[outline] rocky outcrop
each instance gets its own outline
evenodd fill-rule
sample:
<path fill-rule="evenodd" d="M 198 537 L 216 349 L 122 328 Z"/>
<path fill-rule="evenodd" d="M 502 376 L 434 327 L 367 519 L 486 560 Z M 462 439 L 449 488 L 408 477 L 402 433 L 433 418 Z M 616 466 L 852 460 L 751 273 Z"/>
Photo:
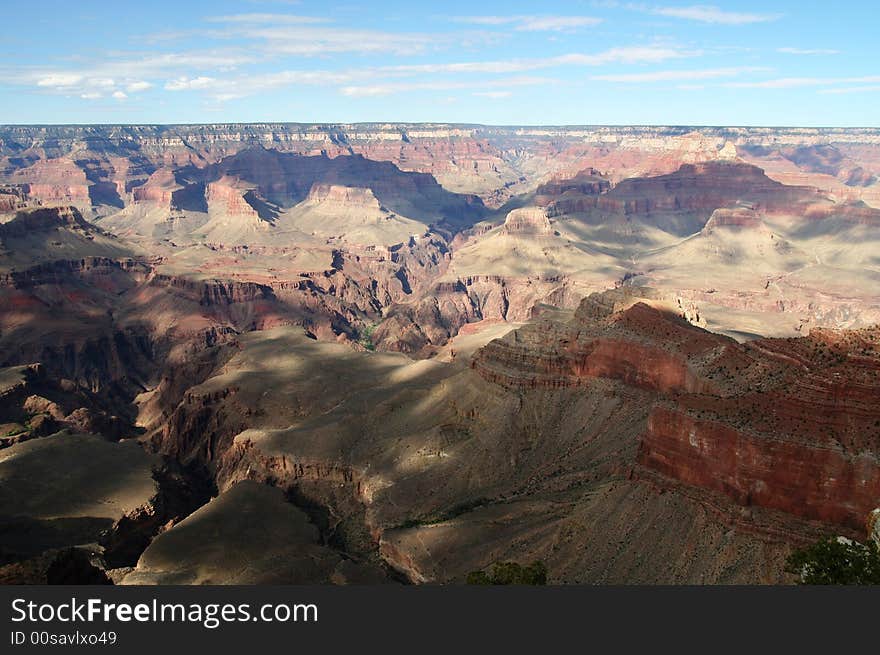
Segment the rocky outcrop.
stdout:
<path fill-rule="evenodd" d="M 819 200 L 820 196 L 816 190 L 802 187 L 786 187 L 768 178 L 760 168 L 742 163 L 718 162 L 709 162 L 698 164 L 685 164 L 674 173 L 657 177 L 637 178 L 625 180 L 597 199 L 596 205 L 599 209 L 628 215 L 670 211 L 713 211 L 718 208 L 731 206 L 741 202 L 746 202 L 767 212 L 778 212 L 791 211 L 792 207 Z"/>
<path fill-rule="evenodd" d="M 815 333 L 797 340 L 758 340 L 742 348 L 751 361 L 737 375 L 744 382 L 751 376 L 755 381 L 721 396 L 683 396 L 653 411 L 642 444 L 640 462 L 671 477 L 725 493 L 741 504 L 770 507 L 806 518 L 859 529 L 880 493 L 880 462 L 876 448 L 880 413 L 877 406 L 880 354 L 876 329 L 856 332 Z"/>
<path fill-rule="evenodd" d="M 861 528 L 880 493 L 880 456 L 876 450 L 880 412 L 876 402 L 880 389 L 880 333 L 875 329 L 848 332 L 816 330 L 806 338 L 763 340 L 740 344 L 692 326 L 673 311 L 655 306 L 657 299 L 640 300 L 638 291 L 622 289 L 613 294 L 596 294 L 583 301 L 572 324 L 543 320 L 490 343 L 477 354 L 471 365 L 482 378 L 510 389 L 556 389 L 592 385 L 597 378 L 609 379 L 653 393 L 655 400 L 640 447 L 639 464 L 676 481 L 726 495 L 738 504 L 776 509 L 803 518 L 854 529 Z"/>
<path fill-rule="evenodd" d="M 603 316 L 596 321 L 585 321 L 588 315 L 595 312 L 596 300 L 584 300 L 577 323 L 563 327 L 553 321 L 541 322 L 490 343 L 474 358 L 473 367 L 484 379 L 512 388 L 557 388 L 587 384 L 596 377 L 618 380 L 628 385 L 663 393 L 703 393 L 712 390 L 713 384 L 690 367 L 686 353 L 675 352 L 673 344 L 694 330 L 679 317 L 638 301 L 621 313 Z"/>
<path fill-rule="evenodd" d="M 847 454 L 844 450 L 823 444 L 809 445 L 794 439 L 752 434 L 718 421 L 703 420 L 663 408 L 652 411 L 639 462 L 648 467 L 686 483 L 722 492 L 740 504 L 768 507 L 806 518 L 860 529 L 868 508 L 875 504 L 880 490 L 880 466 L 874 453 Z"/>
<path fill-rule="evenodd" d="M 355 192 L 350 189 L 368 189 L 381 206 L 392 212 L 426 224 L 440 224 L 456 229 L 469 226 L 484 216 L 485 210 L 480 200 L 474 196 L 452 193 L 442 188 L 430 174 L 404 172 L 390 162 L 376 162 L 358 155 L 341 155 L 337 157 L 295 155 L 259 147 L 247 149 L 204 168 L 193 167 L 180 171 L 178 179 L 189 184 L 211 184 L 223 179 L 235 179 L 240 184 L 256 190 L 260 197 L 280 207 L 289 208 L 310 198 L 314 203 L 337 199 L 345 203 L 373 202 L 361 191 Z"/>
<path fill-rule="evenodd" d="M 246 282 L 215 280 L 203 281 L 181 276 L 176 276 L 158 273 L 151 275 L 147 283 L 148 287 L 165 288 L 172 289 L 196 304 L 206 307 L 223 306 L 238 303 L 270 302 L 274 300 L 275 296 L 271 287 L 251 282 Z"/>
<path fill-rule="evenodd" d="M 9 178 L 10 182 L 16 183 L 28 199 L 35 200 L 45 204 L 69 204 L 87 208 L 92 204 L 89 192 L 89 182 L 84 171 L 71 160 L 64 157 L 36 161 L 29 167 L 18 170 Z"/>
<path fill-rule="evenodd" d="M 205 197 L 207 204 L 208 212 L 219 212 L 226 215 L 243 217 L 255 220 L 260 218 L 257 212 L 252 205 L 248 203 L 245 197 L 250 190 L 236 188 L 234 180 L 222 179 L 206 185 Z"/>
<path fill-rule="evenodd" d="M 147 179 L 131 189 L 131 198 L 134 203 L 149 203 L 163 207 L 170 208 L 174 191 L 180 188 L 175 179 L 173 172 L 170 168 L 159 168 Z"/>
<path fill-rule="evenodd" d="M 17 212 L 13 219 L 5 223 L 0 224 L 0 239 L 22 238 L 34 232 L 42 232 L 64 228 L 85 231 L 95 231 L 99 229 L 84 220 L 80 212 L 75 207 L 67 206 L 63 207 L 35 209 Z"/>
<path fill-rule="evenodd" d="M 24 194 L 20 189 L 12 187 L 13 188 L 0 188 L 0 213 L 9 213 L 14 212 L 25 207 L 27 204 Z"/>
<path fill-rule="evenodd" d="M 306 200 L 316 204 L 327 203 L 339 207 L 353 207 L 378 210 L 382 207 L 370 188 L 344 186 L 335 184 L 314 183 L 309 192 Z"/>
<path fill-rule="evenodd" d="M 538 207 L 528 207 L 513 210 L 507 214 L 503 228 L 507 234 L 525 236 L 544 236 L 552 234 L 553 230 L 550 220 L 545 209 Z"/>
<path fill-rule="evenodd" d="M 686 325 L 671 312 L 647 305 L 646 292 L 618 291 L 608 298 L 595 297 L 572 324 L 547 318 L 533 334 L 545 340 L 543 352 L 564 351 L 566 338 L 579 331 L 622 339 L 678 356 L 698 379 L 714 386 L 708 393 L 689 393 L 678 380 L 629 375 L 637 361 L 623 362 L 618 369 L 588 371 L 571 386 L 488 383 L 478 369 L 383 354 L 352 353 L 344 347 L 309 340 L 287 328 L 244 338 L 241 350 L 181 404 L 174 426 L 157 445 L 177 457 L 207 463 L 223 491 L 247 479 L 285 489 L 292 498 L 308 498 L 318 525 L 330 524 L 327 534 L 344 535 L 346 547 L 379 555 L 410 582 L 454 582 L 498 556 L 542 558 L 558 581 L 672 580 L 711 581 L 748 579 L 778 582 L 790 544 L 809 542 L 820 530 L 784 513 L 753 506 L 747 515 L 725 494 L 680 481 L 635 463 L 652 404 L 682 397 L 726 397 L 745 383 L 733 372 L 750 360 L 735 342 Z M 503 362 L 521 381 L 532 374 L 536 361 L 525 356 Z M 501 360 L 495 341 L 476 357 Z M 269 360 L 276 362 L 269 377 L 260 373 Z M 647 550 L 644 530 L 655 536 Z M 516 338 L 526 352 L 533 347 Z M 696 547 L 707 538 L 711 547 Z"/>
<path fill-rule="evenodd" d="M 567 194 L 573 194 L 595 196 L 610 190 L 611 182 L 603 177 L 599 172 L 592 168 L 588 168 L 567 179 L 559 177 L 538 186 L 535 192 L 537 198 L 547 197 L 552 199 Z"/>
<path fill-rule="evenodd" d="M 123 584 L 310 584 L 382 582 L 385 576 L 378 567 L 357 563 L 321 542 L 321 535 L 306 513 L 287 501 L 281 490 L 246 480 L 236 484 L 183 520 L 180 525 L 162 533 L 148 546 L 137 562 L 137 567 L 123 579 Z"/>
<path fill-rule="evenodd" d="M 392 305 L 387 311 L 385 320 L 379 325 L 373 335 L 373 342 L 382 349 L 408 353 L 419 356 L 429 356 L 456 334 L 464 325 L 484 320 L 525 321 L 534 315 L 538 305 L 545 303 L 564 308 L 575 307 L 584 294 L 581 286 L 563 276 L 540 277 L 516 277 L 485 275 L 473 275 L 442 280 L 427 290 L 427 297 L 411 302 Z"/>
<path fill-rule="evenodd" d="M 711 234 L 720 228 L 735 229 L 739 230 L 746 229 L 758 229 L 765 228 L 761 214 L 754 209 L 744 208 L 722 208 L 714 211 L 707 222 L 702 231 L 703 234 Z"/>

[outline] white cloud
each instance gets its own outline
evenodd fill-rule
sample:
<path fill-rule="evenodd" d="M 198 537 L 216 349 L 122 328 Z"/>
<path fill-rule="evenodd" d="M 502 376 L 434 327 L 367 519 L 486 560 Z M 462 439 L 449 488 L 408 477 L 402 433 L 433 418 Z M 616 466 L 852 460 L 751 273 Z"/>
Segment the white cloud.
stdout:
<path fill-rule="evenodd" d="M 45 92 L 68 95 L 73 93 L 93 99 L 94 93 L 101 91 L 109 95 L 115 89 L 127 94 L 143 91 L 155 85 L 149 78 L 156 80 L 185 72 L 189 76 L 198 77 L 198 72 L 205 70 L 224 72 L 232 71 L 242 64 L 259 61 L 253 54 L 232 49 L 228 50 L 212 50 L 171 53 L 152 53 L 108 52 L 101 61 L 76 68 L 61 69 L 45 67 L 14 68 L 0 69 L 3 83 L 36 87 Z"/>
<path fill-rule="evenodd" d="M 777 52 L 786 54 L 799 55 L 833 55 L 840 54 L 840 50 L 830 49 L 808 49 L 788 47 L 777 48 Z"/>
<path fill-rule="evenodd" d="M 371 76 L 365 71 L 340 72 L 321 70 L 302 71 L 298 70 L 239 76 L 221 79 L 205 76 L 196 78 L 180 77 L 166 82 L 164 89 L 171 91 L 206 91 L 215 101 L 222 102 L 257 94 L 273 89 L 296 85 L 330 86 L 347 83 Z"/>
<path fill-rule="evenodd" d="M 502 99 L 510 97 L 513 93 L 510 91 L 486 91 L 482 92 L 475 92 L 471 95 L 493 99 Z"/>
<path fill-rule="evenodd" d="M 754 67 L 733 67 L 731 68 L 720 68 L 714 69 L 657 71 L 641 73 L 600 75 L 592 76 L 591 80 L 612 82 L 635 83 L 674 81 L 688 81 L 714 79 L 726 77 L 734 77 L 749 72 L 761 71 L 766 69 Z"/>
<path fill-rule="evenodd" d="M 523 17 L 509 16 L 460 16 L 452 18 L 454 21 L 462 23 L 482 25 L 502 25 L 509 24 L 521 19 Z"/>
<path fill-rule="evenodd" d="M 700 56 L 702 51 L 687 51 L 672 47 L 652 46 L 636 46 L 634 47 L 617 47 L 595 54 L 586 55 L 582 54 L 565 55 L 555 58 L 561 63 L 578 64 L 588 66 L 596 66 L 617 63 L 633 64 L 638 63 L 657 63 L 673 59 Z"/>
<path fill-rule="evenodd" d="M 832 82 L 818 78 L 802 78 L 791 77 L 787 78 L 781 78 L 769 80 L 748 82 L 736 82 L 727 84 L 726 86 L 737 88 L 770 88 L 774 89 L 785 88 L 791 88 L 807 86 L 812 86 L 830 83 Z"/>
<path fill-rule="evenodd" d="M 77 85 L 83 81 L 83 76 L 76 73 L 50 73 L 36 79 L 36 85 L 42 87 L 68 87 Z"/>
<path fill-rule="evenodd" d="M 595 26 L 602 22 L 602 19 L 590 17 L 534 17 L 526 20 L 520 25 L 516 29 L 520 31 L 561 31 L 568 30 L 580 27 Z"/>
<path fill-rule="evenodd" d="M 130 93 L 134 93 L 146 90 L 154 86 L 150 83 L 145 81 L 136 81 L 129 83 L 126 87 L 126 91 Z"/>
<path fill-rule="evenodd" d="M 87 92 L 80 95 L 82 99 L 92 100 L 101 98 L 103 94 L 96 92 Z"/>
<path fill-rule="evenodd" d="M 112 78 L 94 76 L 78 72 L 49 72 L 47 73 L 29 73 L 17 80 L 29 84 L 34 84 L 38 87 L 66 93 L 73 91 L 87 92 L 91 89 L 112 89 L 116 84 Z"/>
<path fill-rule="evenodd" d="M 142 57 L 125 56 L 103 65 L 107 68 L 129 74 L 141 72 L 143 77 L 158 76 L 169 71 L 182 69 L 219 70 L 232 70 L 241 66 L 261 61 L 262 57 L 249 52 L 230 49 L 153 54 Z"/>
<path fill-rule="evenodd" d="M 286 15 L 253 13 L 211 17 L 207 21 L 226 25 L 222 30 L 209 33 L 212 38 L 240 38 L 265 41 L 264 52 L 270 56 L 285 55 L 313 56 L 331 53 L 388 53 L 398 55 L 418 54 L 424 52 L 428 45 L 449 41 L 454 37 L 423 34 L 328 26 L 328 19 Z M 167 38 L 180 38 L 187 34 L 180 32 L 167 35 L 156 35 Z"/>
<path fill-rule="evenodd" d="M 568 65 L 592 67 L 615 63 L 635 64 L 646 63 L 658 63 L 669 60 L 697 56 L 702 53 L 698 51 L 687 51 L 670 47 L 648 46 L 614 48 L 593 54 L 575 53 L 551 57 L 541 58 L 431 64 L 399 65 L 382 67 L 379 71 L 391 73 L 414 74 L 442 74 L 483 73 L 492 74 L 515 73 Z"/>
<path fill-rule="evenodd" d="M 112 97 L 115 99 L 120 100 L 124 100 L 128 98 L 127 94 L 122 91 L 117 90 L 112 93 Z"/>
<path fill-rule="evenodd" d="M 844 84 L 872 84 L 880 82 L 880 76 L 863 76 L 865 77 L 831 78 L 793 77 L 747 82 L 730 82 L 723 85 L 732 88 L 748 88 L 781 89 L 816 86 L 832 86 Z"/>
<path fill-rule="evenodd" d="M 642 5 L 637 5 L 633 7 L 657 15 L 689 20 L 712 24 L 740 25 L 772 21 L 782 17 L 778 14 L 765 14 L 730 12 L 711 5 L 695 5 L 684 7 L 646 7 Z"/>
<path fill-rule="evenodd" d="M 201 76 L 194 78 L 190 78 L 184 76 L 168 81 L 165 85 L 165 89 L 171 91 L 193 90 L 206 89 L 213 87 L 217 82 L 216 78 L 205 76 Z"/>
<path fill-rule="evenodd" d="M 222 23 L 235 23 L 246 24 L 250 23 L 259 24 L 265 23 L 278 24 L 313 24 L 330 22 L 329 19 L 316 17 L 291 15 L 287 14 L 259 13 L 249 13 L 247 14 L 241 14 L 210 17 L 206 19 L 209 22 Z"/>
<path fill-rule="evenodd" d="M 511 16 L 463 16 L 453 18 L 456 22 L 489 26 L 508 25 L 513 25 L 515 30 L 520 31 L 567 31 L 582 27 L 595 26 L 604 21 L 600 18 L 585 16 L 540 16 L 515 15 Z"/>
<path fill-rule="evenodd" d="M 253 60 L 253 55 L 238 51 L 200 51 L 153 54 L 136 58 L 130 54 L 78 71 L 49 71 L 29 76 L 24 81 L 57 91 L 84 93 L 102 89 L 109 93 L 118 90 L 127 94 L 141 92 L 159 83 L 167 92 L 199 91 L 220 102 L 293 85 L 350 85 L 342 92 L 353 95 L 388 94 L 408 87 L 394 83 L 394 78 L 419 75 L 514 74 L 564 66 L 594 67 L 616 63 L 628 64 L 655 63 L 700 55 L 700 51 L 687 51 L 676 47 L 648 45 L 615 48 L 595 53 L 575 53 L 543 58 L 380 66 L 340 71 L 320 70 L 284 70 L 275 72 L 228 75 L 223 74 Z M 471 82 L 460 85 L 422 80 L 423 85 L 409 88 L 425 88 L 424 83 L 445 88 L 471 88 Z M 318 43 L 307 46 L 325 48 L 327 43 Z M 366 83 L 374 80 L 384 80 L 375 84 Z"/>
<path fill-rule="evenodd" d="M 549 78 L 533 77 L 517 77 L 497 80 L 463 81 L 410 82 L 344 86 L 339 90 L 342 94 L 351 97 L 370 97 L 390 95 L 397 93 L 415 91 L 441 91 L 463 89 L 485 89 L 495 87 L 520 86 L 548 84 L 557 81 Z"/>
<path fill-rule="evenodd" d="M 837 88 L 823 89 L 819 90 L 819 93 L 826 94 L 847 94 L 856 93 L 875 92 L 880 91 L 880 85 L 864 85 L 866 86 L 861 86 Z"/>
<path fill-rule="evenodd" d="M 328 27 L 317 28 L 308 27 L 266 26 L 245 30 L 243 36 L 267 41 L 267 50 L 274 55 L 282 54 L 312 56 L 330 53 L 345 53 L 354 52 L 364 54 L 387 53 L 398 55 L 411 55 L 424 53 L 428 45 L 436 41 L 434 37 L 421 34 L 393 33 L 371 30 L 345 29 Z"/>

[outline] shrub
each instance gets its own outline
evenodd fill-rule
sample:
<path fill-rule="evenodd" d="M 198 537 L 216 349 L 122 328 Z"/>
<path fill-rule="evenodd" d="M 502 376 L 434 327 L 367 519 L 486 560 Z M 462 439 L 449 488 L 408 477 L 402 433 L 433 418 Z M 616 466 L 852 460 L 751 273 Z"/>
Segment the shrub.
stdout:
<path fill-rule="evenodd" d="M 547 568 L 543 562 L 536 561 L 531 564 L 524 566 L 514 562 L 498 562 L 494 564 L 490 574 L 483 571 L 476 571 L 469 573 L 466 580 L 467 584 L 476 585 L 547 585 Z"/>
<path fill-rule="evenodd" d="M 796 550 L 787 558 L 785 571 L 799 576 L 799 583 L 809 585 L 873 585 L 880 584 L 880 548 L 873 542 L 864 544 L 846 539 L 830 537 L 804 548 Z"/>

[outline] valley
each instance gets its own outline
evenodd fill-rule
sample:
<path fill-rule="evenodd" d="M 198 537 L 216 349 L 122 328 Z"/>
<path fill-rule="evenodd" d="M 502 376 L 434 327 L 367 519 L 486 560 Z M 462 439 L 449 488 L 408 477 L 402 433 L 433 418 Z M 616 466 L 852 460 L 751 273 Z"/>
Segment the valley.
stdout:
<path fill-rule="evenodd" d="M 117 584 L 456 584 L 499 561 L 544 562 L 554 584 L 777 584 L 794 582 L 783 566 L 790 551 L 828 535 L 869 539 L 880 495 L 880 129 L 662 127 L 508 127 L 426 124 L 305 125 L 282 123 L 160 126 L 0 126 L 0 556 L 3 583 L 103 580 Z"/>

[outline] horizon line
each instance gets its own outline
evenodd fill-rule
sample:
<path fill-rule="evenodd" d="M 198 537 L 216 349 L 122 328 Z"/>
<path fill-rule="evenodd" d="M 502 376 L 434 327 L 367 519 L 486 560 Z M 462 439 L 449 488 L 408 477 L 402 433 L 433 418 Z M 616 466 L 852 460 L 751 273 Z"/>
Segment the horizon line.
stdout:
<path fill-rule="evenodd" d="M 123 123 L 119 122 L 97 123 L 0 123 L 0 128 L 27 127 L 36 128 L 59 127 L 165 127 L 254 125 L 286 125 L 323 127 L 372 125 L 427 126 L 432 125 L 477 128 L 496 128 L 501 129 L 524 128 L 546 129 L 550 128 L 563 129 L 590 128 L 626 128 L 630 127 L 653 128 L 736 129 L 804 129 L 827 130 L 880 130 L 880 126 L 856 125 L 808 125 L 738 124 L 660 123 L 575 123 L 553 124 L 504 124 L 436 121 L 385 121 L 381 120 L 361 121 L 288 121 L 259 120 L 253 121 L 159 122 L 141 122 Z"/>

